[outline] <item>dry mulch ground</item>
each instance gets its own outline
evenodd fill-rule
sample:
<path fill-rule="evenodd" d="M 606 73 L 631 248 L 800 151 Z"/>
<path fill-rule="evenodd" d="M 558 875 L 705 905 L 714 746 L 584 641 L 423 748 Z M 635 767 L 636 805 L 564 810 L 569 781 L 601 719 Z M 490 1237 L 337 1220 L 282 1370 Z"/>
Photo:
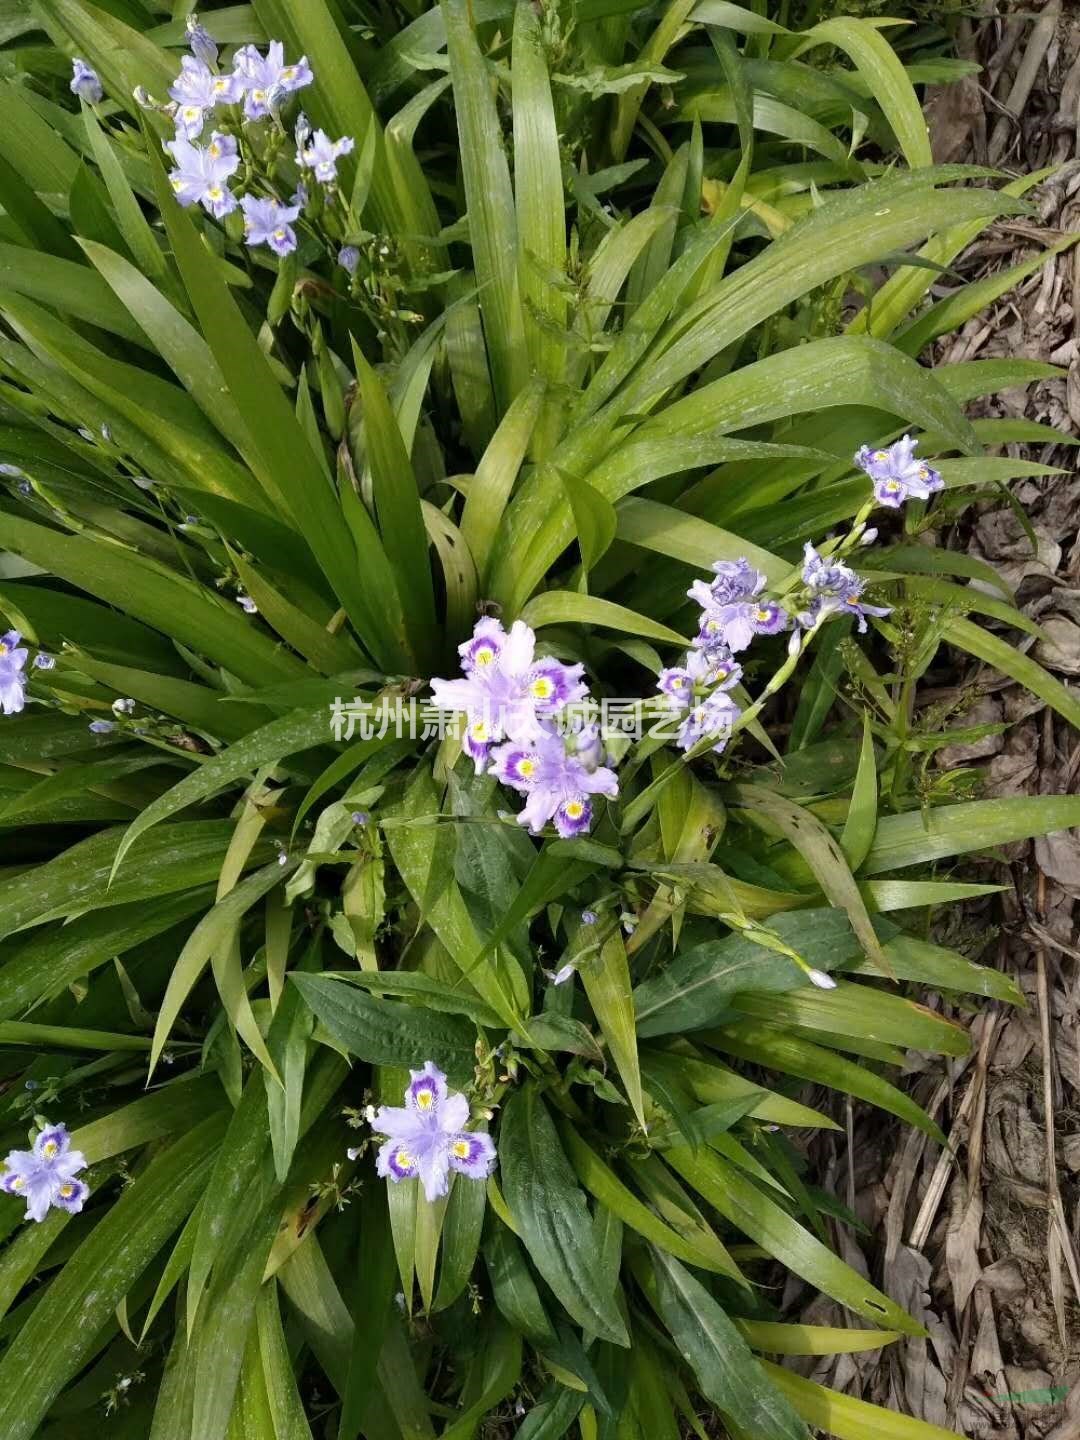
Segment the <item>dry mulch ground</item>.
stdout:
<path fill-rule="evenodd" d="M 926 1324 L 930 1339 L 877 1353 L 824 1362 L 813 1377 L 978 1440 L 1080 1440 L 1080 831 L 1015 846 L 980 864 L 978 878 L 1007 883 L 1009 892 L 949 917 L 947 942 L 1014 974 L 1029 1001 L 1026 1013 L 993 1004 L 970 1012 L 976 1052 L 963 1064 L 912 1060 L 906 1084 L 950 1136 L 952 1153 L 901 1127 L 883 1134 L 880 1112 L 848 1113 L 848 1144 L 819 1140 L 813 1157 L 830 1189 L 851 1201 L 875 1239 L 862 1249 L 842 1231 L 836 1237 L 846 1259 L 869 1272 Z M 936 159 L 994 166 L 1018 174 L 1053 166 L 1053 173 L 1030 195 L 1038 215 L 992 226 L 957 264 L 967 282 L 1018 263 L 1080 229 L 1080 2 L 1006 3 L 994 15 L 960 22 L 960 53 L 982 65 L 979 74 L 933 94 L 927 108 Z M 1071 446 L 1008 448 L 1062 472 L 1015 483 L 1012 491 L 1034 529 L 1036 548 L 1012 508 L 984 503 L 946 541 L 990 562 L 1016 587 L 1021 608 L 1047 632 L 1031 653 L 1066 683 L 1080 677 L 1080 490 Z M 1080 437 L 1080 245 L 1064 249 L 983 315 L 940 344 L 939 361 L 1018 356 L 1057 363 L 1064 375 L 993 399 L 982 413 L 1041 421 Z M 927 701 L 965 694 L 974 701 L 958 723 L 1006 722 L 1005 732 L 942 753 L 945 765 L 983 764 L 985 795 L 1075 793 L 1080 772 L 1080 737 L 1030 693 L 954 653 L 957 675 L 935 677 Z M 843 1325 L 838 1307 L 816 1300 L 804 1318 Z M 957 283 L 946 275 L 935 292 L 944 294 Z"/>

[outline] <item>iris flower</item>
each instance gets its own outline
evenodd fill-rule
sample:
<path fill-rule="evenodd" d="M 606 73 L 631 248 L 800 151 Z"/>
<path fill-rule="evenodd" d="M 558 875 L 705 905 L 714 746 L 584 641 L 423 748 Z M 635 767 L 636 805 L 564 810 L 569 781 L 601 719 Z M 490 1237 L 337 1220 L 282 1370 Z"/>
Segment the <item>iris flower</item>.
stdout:
<path fill-rule="evenodd" d="M 239 201 L 245 217 L 245 239 L 250 246 L 266 245 L 282 258 L 296 249 L 297 239 L 292 223 L 300 215 L 301 205 L 283 205 L 271 198 L 258 198 L 251 196 L 245 196 Z"/>
<path fill-rule="evenodd" d="M 469 1118 L 469 1102 L 462 1093 L 448 1091 L 446 1077 L 431 1060 L 421 1070 L 410 1070 L 411 1079 L 404 1095 L 404 1107 L 379 1107 L 371 1124 L 375 1132 L 389 1137 L 377 1153 L 377 1174 L 395 1183 L 419 1177 L 429 1203 L 447 1194 L 451 1170 L 478 1181 L 488 1178 L 497 1162 L 495 1145 L 487 1134 L 466 1129 Z"/>
<path fill-rule="evenodd" d="M 264 57 L 254 45 L 246 45 L 237 51 L 234 60 L 234 74 L 244 93 L 244 116 L 249 120 L 256 120 L 269 116 L 274 92 L 292 93 L 312 83 L 314 77 L 305 55 L 295 64 L 285 65 L 283 42 L 271 41 Z"/>
<path fill-rule="evenodd" d="M 15 630 L 9 630 L 0 637 L 0 712 L 6 715 L 16 714 L 24 708 L 26 683 L 25 667 L 29 651 L 21 646 L 21 634 Z"/>
<path fill-rule="evenodd" d="M 855 456 L 855 463 L 869 475 L 873 482 L 874 495 L 880 504 L 893 508 L 899 508 L 910 498 L 925 499 L 944 488 L 944 480 L 939 472 L 914 455 L 919 442 L 906 435 L 886 448 L 873 450 L 867 446 L 862 446 Z"/>
<path fill-rule="evenodd" d="M 81 1151 L 70 1149 L 70 1135 L 63 1125 L 47 1126 L 39 1132 L 30 1151 L 10 1151 L 4 1162 L 4 1170 L 0 1177 L 0 1190 L 24 1199 L 27 1207 L 26 1216 L 36 1222 L 44 1220 L 51 1206 L 74 1214 L 79 1213 L 90 1193 L 88 1185 L 75 1177 L 88 1165 Z"/>
<path fill-rule="evenodd" d="M 618 795 L 618 781 L 615 772 L 603 765 L 590 769 L 578 755 L 569 751 L 561 736 L 543 731 L 527 745 L 512 741 L 499 747 L 492 754 L 492 771 L 501 782 L 527 795 L 526 804 L 516 819 L 534 834 L 540 833 L 548 822 L 552 822 L 561 838 L 572 838 L 588 831 L 593 815 L 591 796 L 600 794 L 613 798 Z"/>
<path fill-rule="evenodd" d="M 347 136 L 333 141 L 320 129 L 316 129 L 307 143 L 298 146 L 296 158 L 298 166 L 313 171 L 317 180 L 324 185 L 335 184 L 337 177 L 337 162 L 340 157 L 351 152 L 354 147 L 353 139 Z"/>
<path fill-rule="evenodd" d="M 539 737 L 544 725 L 568 705 L 581 700 L 587 695 L 582 664 L 567 666 L 552 658 L 535 659 L 535 632 L 518 620 L 507 633 L 499 621 L 488 616 L 477 622 L 472 639 L 459 646 L 464 679 L 432 679 L 431 686 L 437 707 L 466 715 L 463 747 L 481 774 L 486 769 L 493 745 L 505 739 L 529 743 Z"/>
<path fill-rule="evenodd" d="M 227 181 L 236 171 L 240 163 L 235 138 L 214 131 L 207 146 L 198 146 L 179 135 L 165 146 L 177 163 L 169 177 L 179 203 L 186 207 L 199 203 L 215 218 L 221 219 L 237 208 L 237 200 L 228 188 Z"/>

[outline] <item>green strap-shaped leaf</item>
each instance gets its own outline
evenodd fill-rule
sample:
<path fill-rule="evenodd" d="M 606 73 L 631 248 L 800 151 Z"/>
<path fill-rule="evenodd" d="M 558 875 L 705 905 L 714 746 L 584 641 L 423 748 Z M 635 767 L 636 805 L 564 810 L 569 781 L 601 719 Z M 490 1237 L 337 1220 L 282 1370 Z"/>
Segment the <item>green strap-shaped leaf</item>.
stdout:
<path fill-rule="evenodd" d="M 644 1130 L 645 1121 L 629 965 L 621 931 L 616 925 L 604 939 L 597 950 L 581 963 L 579 973 L 592 1009 L 624 1086 L 632 1109 Z M 590 933 L 586 927 L 579 926 L 577 937 L 578 945 Z"/>
<path fill-rule="evenodd" d="M 446 32 L 460 146 L 459 150 L 469 219 L 469 239 L 473 255 L 480 308 L 499 412 L 504 414 L 526 379 L 527 362 L 523 318 L 518 279 L 518 238 L 513 192 L 502 138 L 500 121 L 488 74 L 464 0 L 441 0 Z"/>
<path fill-rule="evenodd" d="M 2 522 L 5 547 L 78 587 L 154 627 L 218 662 L 253 686 L 296 677 L 302 672 L 299 663 L 244 619 L 242 613 L 208 589 L 125 547 L 110 545 L 106 564 L 101 541 L 77 535 L 69 535 L 5 513 Z"/>
<path fill-rule="evenodd" d="M 856 18 L 841 16 L 817 24 L 807 33 L 791 58 L 797 57 L 820 44 L 833 45 L 847 53 L 855 64 L 870 94 L 884 113 L 911 167 L 931 166 L 933 158 L 926 123 L 918 97 L 900 59 L 892 46 L 871 22 Z"/>
<path fill-rule="evenodd" d="M 918 811 L 880 817 L 873 846 L 862 868 L 862 875 L 875 875 L 944 858 L 991 849 L 996 846 L 1080 825 L 1080 796 L 1007 797 L 936 807 L 925 813 Z"/>
<path fill-rule="evenodd" d="M 739 1270 L 719 1242 L 700 1247 L 671 1228 L 640 1200 L 581 1137 L 572 1123 L 561 1119 L 559 1130 L 565 1150 L 582 1185 L 607 1209 L 653 1244 L 691 1265 L 726 1275 L 740 1284 L 746 1283 Z"/>
<path fill-rule="evenodd" d="M 728 1417 L 757 1440 L 806 1440 L 808 1432 L 795 1410 L 763 1374 L 745 1339 L 711 1294 L 678 1260 L 655 1247 L 651 1253 L 653 1284 L 645 1290 L 681 1353 L 693 1371 L 700 1391 Z"/>
<path fill-rule="evenodd" d="M 782 1028 L 740 1020 L 738 1024 L 709 1034 L 709 1041 L 728 1054 L 821 1084 L 858 1097 L 916 1126 L 940 1143 L 945 1143 L 940 1129 L 910 1097 L 869 1068 L 832 1052 Z"/>
<path fill-rule="evenodd" d="M 552 386 L 532 438 L 533 458 L 541 458 L 558 438 L 562 427 L 562 404 L 557 395 L 564 376 L 567 347 L 562 333 L 567 325 L 567 301 L 563 286 L 566 264 L 566 229 L 560 140 L 538 13 L 526 0 L 519 0 L 514 12 L 512 56 L 512 105 L 514 148 L 514 183 L 518 244 L 518 277 L 526 342 L 532 371 Z"/>
<path fill-rule="evenodd" d="M 284 497 L 294 524 L 307 541 L 366 647 L 381 664 L 403 659 L 390 637 L 382 598 L 370 593 L 363 570 L 358 569 L 352 535 L 340 522 L 339 506 L 331 488 L 319 474 L 317 459 L 267 359 L 251 333 L 214 260 L 191 221 L 174 199 L 160 161 L 153 166 L 156 196 L 180 272 L 207 341 L 239 410 L 247 419 L 250 438 L 279 494 Z"/>
<path fill-rule="evenodd" d="M 905 1416 L 829 1389 L 770 1362 L 762 1362 L 765 1371 L 779 1390 L 786 1395 L 797 1412 L 814 1428 L 843 1440 L 863 1440 L 870 1434 L 877 1440 L 958 1440 L 956 1433 L 913 1417 Z"/>
<path fill-rule="evenodd" d="M 840 846 L 852 871 L 858 871 L 870 849 L 877 823 L 878 795 L 875 751 L 869 718 L 866 714 L 859 763 L 848 811 L 840 841 Z"/>
<path fill-rule="evenodd" d="M 327 977 L 294 972 L 290 977 L 313 1013 L 339 1045 L 357 1057 L 374 1065 L 423 1067 L 426 1059 L 433 1059 L 460 1083 L 470 1075 L 475 1061 L 476 1027 L 461 1018 L 371 996 L 351 985 Z"/>
<path fill-rule="evenodd" d="M 663 970 L 643 982 L 634 992 L 639 1035 L 648 1036 L 702 1028 L 730 1007 L 732 996 L 740 991 L 784 992 L 807 984 L 804 975 L 789 957 L 755 940 L 753 931 L 703 942 L 679 953 Z M 813 968 L 828 969 L 857 959 L 860 949 L 845 914 L 837 909 L 818 908 L 791 914 L 770 915 L 767 925 L 772 934 L 794 950 Z"/>
<path fill-rule="evenodd" d="M 234 829 L 229 821 L 205 820 L 170 826 L 147 839 L 137 860 L 116 869 L 116 854 L 125 832 L 117 826 L 94 835 L 49 860 L 6 881 L 0 896 L 0 938 L 25 927 L 63 916 L 81 915 L 85 911 L 123 905 L 152 897 L 156 900 L 216 881 Z M 263 841 L 250 856 L 250 864 L 264 863 L 274 851 Z"/>
<path fill-rule="evenodd" d="M 354 341 L 353 354 L 363 411 L 365 452 L 372 477 L 374 497 L 384 549 L 394 571 L 412 650 L 422 667 L 430 664 L 436 652 L 436 622 L 427 537 L 416 480 L 398 422 L 377 376 Z"/>
<path fill-rule="evenodd" d="M 154 826 L 190 805 L 203 801 L 238 779 L 253 773 L 263 765 L 280 763 L 292 755 L 328 742 L 330 738 L 330 713 L 328 708 L 320 706 L 315 709 L 297 710 L 260 728 L 210 759 L 147 807 L 129 827 L 117 855 L 117 865 L 136 840 Z M 369 743 L 373 752 L 379 748 L 380 740 L 373 738 Z"/>
<path fill-rule="evenodd" d="M 732 804 L 760 814 L 777 827 L 806 862 L 822 891 L 833 904 L 845 910 L 852 927 L 865 953 L 878 964 L 885 964 L 879 943 L 864 902 L 840 847 L 824 824 L 811 812 L 757 786 L 740 785 L 732 787 Z"/>
<path fill-rule="evenodd" d="M 1080 728 L 1080 700 L 1075 693 L 1031 658 L 999 636 L 962 617 L 949 618 L 944 630 L 945 639 L 1016 680 L 1045 702 L 1075 728 Z"/>
<path fill-rule="evenodd" d="M 809 1283 L 870 1322 L 911 1335 L 923 1334 L 922 1328 L 906 1312 L 880 1292 L 795 1221 L 746 1176 L 716 1154 L 703 1148 L 695 1152 L 678 1146 L 666 1152 L 665 1160 L 734 1226 Z"/>
<path fill-rule="evenodd" d="M 238 925 L 248 910 L 282 879 L 282 871 L 275 860 L 238 884 L 207 913 L 195 928 L 182 950 L 172 971 L 156 1022 L 150 1065 L 152 1073 L 187 997 L 215 953 L 231 945 Z"/>
<path fill-rule="evenodd" d="M 574 1320 L 592 1333 L 616 1345 L 628 1346 L 629 1338 L 611 1292 L 599 1271 L 592 1236 L 592 1225 L 584 1197 L 559 1142 L 555 1127 L 534 1084 L 514 1092 L 506 1105 L 500 1130 L 500 1166 L 507 1207 L 535 1266 Z"/>

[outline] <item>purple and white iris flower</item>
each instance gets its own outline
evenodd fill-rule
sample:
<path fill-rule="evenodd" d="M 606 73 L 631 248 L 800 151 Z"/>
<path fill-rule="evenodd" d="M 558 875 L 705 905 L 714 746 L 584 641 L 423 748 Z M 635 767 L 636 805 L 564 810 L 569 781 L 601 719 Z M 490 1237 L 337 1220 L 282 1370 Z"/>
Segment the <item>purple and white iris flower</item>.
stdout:
<path fill-rule="evenodd" d="M 205 62 L 193 56 L 184 56 L 181 61 L 181 72 L 169 91 L 170 96 L 176 103 L 175 123 L 179 137 L 191 141 L 202 134 L 207 114 L 220 104 L 230 105 L 239 101 L 244 91 L 236 75 L 214 73 Z"/>
<path fill-rule="evenodd" d="M 347 136 L 332 141 L 322 129 L 316 129 L 306 143 L 299 143 L 296 156 L 297 163 L 301 168 L 312 170 L 320 184 L 331 185 L 337 181 L 337 161 L 341 156 L 351 153 L 354 148 L 354 140 Z"/>
<path fill-rule="evenodd" d="M 0 637 L 0 713 L 11 715 L 18 713 L 24 708 L 26 684 L 25 668 L 29 650 L 21 646 L 21 634 L 15 630 L 9 630 Z"/>
<path fill-rule="evenodd" d="M 264 57 L 254 45 L 246 45 L 237 51 L 234 60 L 234 73 L 244 93 L 244 114 L 249 121 L 264 118 L 270 114 L 276 96 L 295 92 L 312 83 L 314 77 L 305 55 L 294 64 L 286 65 L 284 61 L 284 49 L 282 41 L 271 41 Z"/>
<path fill-rule="evenodd" d="M 723 645 L 712 648 L 698 648 L 687 653 L 684 665 L 666 668 L 660 671 L 657 686 L 671 709 L 686 709 L 692 704 L 699 690 L 728 690 L 738 683 L 742 675 L 742 667 Z"/>
<path fill-rule="evenodd" d="M 618 781 L 614 771 L 604 766 L 589 769 L 577 754 L 570 751 L 562 736 L 542 731 L 530 742 L 511 741 L 492 751 L 492 773 L 503 783 L 528 797 L 516 821 L 538 835 L 550 821 L 561 838 L 573 838 L 588 831 L 593 817 L 592 795 L 600 794 L 614 799 L 618 793 Z"/>
<path fill-rule="evenodd" d="M 725 749 L 733 726 L 741 712 L 740 708 L 730 696 L 722 691 L 717 691 L 689 710 L 678 729 L 677 740 L 680 749 L 686 751 L 691 749 L 706 737 L 715 737 L 715 742 L 711 748 L 719 754 Z"/>
<path fill-rule="evenodd" d="M 380 1107 L 372 1120 L 372 1129 L 388 1138 L 377 1153 L 377 1175 L 395 1182 L 419 1177 L 429 1203 L 447 1194 L 451 1170 L 474 1180 L 486 1180 L 498 1162 L 494 1143 L 486 1133 L 466 1130 L 469 1117 L 469 1102 L 464 1094 L 448 1091 L 445 1074 L 430 1060 L 419 1070 L 410 1070 L 411 1080 L 404 1094 L 404 1107 Z"/>
<path fill-rule="evenodd" d="M 891 613 L 891 607 L 870 606 L 860 598 L 867 582 L 842 561 L 830 560 L 822 557 L 811 543 L 807 542 L 804 548 L 803 582 L 810 594 L 810 602 L 806 610 L 799 614 L 799 622 L 806 628 L 812 628 L 829 614 L 852 614 L 857 618 L 859 634 L 867 631 L 867 617 L 884 617 Z"/>
<path fill-rule="evenodd" d="M 283 205 L 271 198 L 258 198 L 249 195 L 241 198 L 240 203 L 245 218 L 245 239 L 249 246 L 268 245 L 279 257 L 284 257 L 296 249 L 297 237 L 292 224 L 298 217 L 301 209 L 300 205 Z"/>
<path fill-rule="evenodd" d="M 708 648 L 723 645 L 730 652 L 738 652 L 748 647 L 755 635 L 778 633 L 788 627 L 788 615 L 776 602 L 759 599 L 767 578 L 742 558 L 732 562 L 720 561 L 713 565 L 718 577 L 712 582 L 695 581 L 686 594 L 701 606 L 699 632 L 694 644 Z"/>
<path fill-rule="evenodd" d="M 214 131 L 207 146 L 197 146 L 179 135 L 164 146 L 176 162 L 176 167 L 170 172 L 169 179 L 178 201 L 184 208 L 199 202 L 214 218 L 221 219 L 237 208 L 237 199 L 228 188 L 227 181 L 236 171 L 240 162 L 235 138 Z"/>
<path fill-rule="evenodd" d="M 102 101 L 104 93 L 101 81 L 97 73 L 84 59 L 77 57 L 72 60 L 72 77 L 69 88 L 72 93 L 91 104 L 97 104 Z"/>
<path fill-rule="evenodd" d="M 855 456 L 855 462 L 873 481 L 873 493 L 879 503 L 890 508 L 899 508 L 910 498 L 926 499 L 944 488 L 943 478 L 937 470 L 915 456 L 918 441 L 906 434 L 886 448 L 872 450 L 869 446 L 862 446 Z"/>
<path fill-rule="evenodd" d="M 581 700 L 587 695 L 582 664 L 567 666 L 550 657 L 535 658 L 535 632 L 519 620 L 507 632 L 495 618 L 485 617 L 478 621 L 471 639 L 459 646 L 464 679 L 432 679 L 431 686 L 437 707 L 466 716 L 463 747 L 481 774 L 486 769 L 493 745 L 505 739 L 526 742 L 539 738 L 545 721 L 550 721 L 567 705 Z"/>
<path fill-rule="evenodd" d="M 52 1206 L 72 1214 L 79 1213 L 90 1193 L 88 1185 L 75 1177 L 88 1166 L 82 1151 L 71 1150 L 69 1133 L 63 1125 L 46 1126 L 39 1133 L 28 1151 L 13 1150 L 5 1157 L 3 1172 L 0 1176 L 0 1189 L 26 1201 L 26 1217 L 37 1222 L 43 1221 Z"/>

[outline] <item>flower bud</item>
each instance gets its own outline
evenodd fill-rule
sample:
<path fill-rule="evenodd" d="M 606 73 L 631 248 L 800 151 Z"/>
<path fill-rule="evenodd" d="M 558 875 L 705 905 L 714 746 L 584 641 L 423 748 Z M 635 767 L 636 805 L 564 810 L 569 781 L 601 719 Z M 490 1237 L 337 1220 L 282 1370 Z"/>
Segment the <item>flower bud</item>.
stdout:
<path fill-rule="evenodd" d="M 193 13 L 186 17 L 186 29 L 190 48 L 193 55 L 206 66 L 213 68 L 217 63 L 219 51 L 214 39 L 199 21 L 197 15 Z"/>

